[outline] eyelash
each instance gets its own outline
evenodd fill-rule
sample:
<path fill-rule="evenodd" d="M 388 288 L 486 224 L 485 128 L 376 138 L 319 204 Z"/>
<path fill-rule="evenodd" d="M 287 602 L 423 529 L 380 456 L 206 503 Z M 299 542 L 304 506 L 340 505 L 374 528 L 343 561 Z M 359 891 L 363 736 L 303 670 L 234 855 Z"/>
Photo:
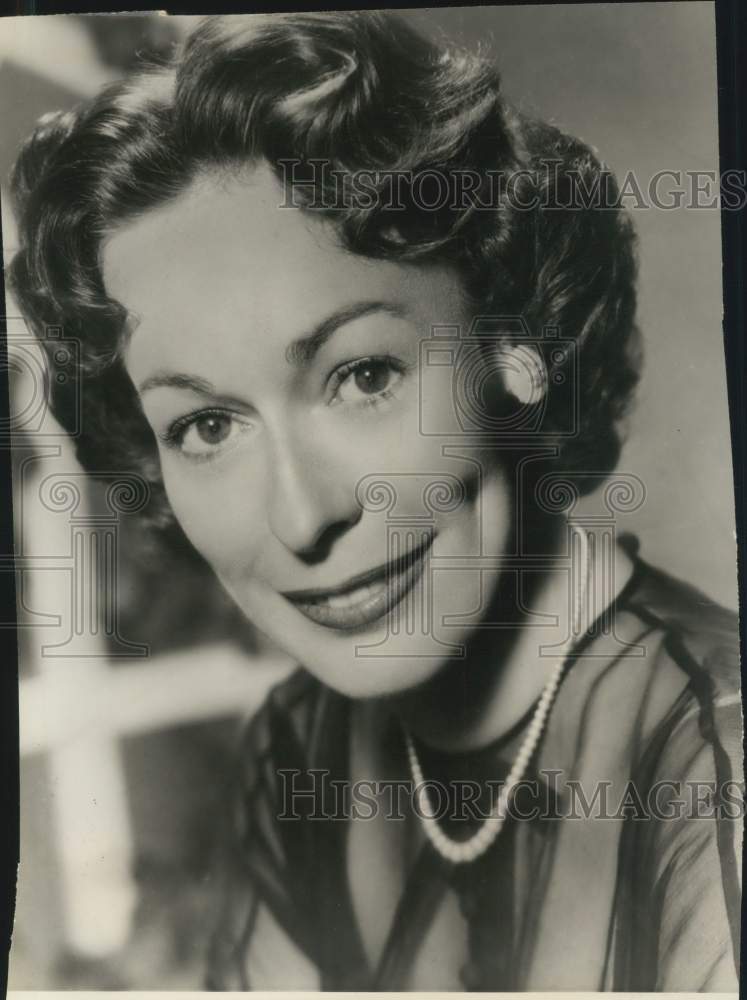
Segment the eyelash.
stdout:
<path fill-rule="evenodd" d="M 217 408 L 208 408 L 195 411 L 173 421 L 166 430 L 159 438 L 166 447 L 173 448 L 179 448 L 182 444 L 185 436 L 190 427 L 199 420 L 212 417 L 221 418 L 228 416 L 234 418 L 235 414 L 228 410 Z M 195 456 L 188 456 L 192 459 L 200 461 L 210 457 L 209 454 Z"/>
<path fill-rule="evenodd" d="M 332 386 L 335 395 L 349 376 L 364 369 L 371 364 L 386 364 L 395 372 L 401 375 L 405 375 L 410 367 L 390 354 L 369 356 L 345 363 L 333 371 L 328 381 Z M 359 407 L 374 407 L 392 398 L 395 392 L 388 388 L 378 393 L 372 395 L 368 398 L 353 405 Z"/>
<path fill-rule="evenodd" d="M 186 434 L 192 425 L 199 420 L 212 417 L 221 418 L 229 417 L 235 420 L 235 415 L 232 411 L 218 408 L 207 408 L 194 411 L 173 421 L 159 438 L 166 448 L 181 449 Z M 334 397 L 349 376 L 371 364 L 386 364 L 394 371 L 403 376 L 409 370 L 409 366 L 390 355 L 376 355 L 362 358 L 341 365 L 331 373 L 328 382 L 332 387 L 333 396 L 330 402 L 334 404 Z M 394 396 L 394 391 L 388 388 L 368 398 L 351 405 L 366 408 L 380 405 Z M 197 454 L 184 455 L 191 461 L 197 462 L 210 460 L 218 455 L 222 449 L 217 446 L 214 451 Z"/>

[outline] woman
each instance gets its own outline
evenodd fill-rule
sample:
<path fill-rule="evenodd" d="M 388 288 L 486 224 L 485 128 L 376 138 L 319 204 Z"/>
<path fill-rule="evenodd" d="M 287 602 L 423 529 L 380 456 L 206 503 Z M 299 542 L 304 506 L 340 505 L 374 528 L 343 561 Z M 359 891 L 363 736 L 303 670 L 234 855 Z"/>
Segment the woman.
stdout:
<path fill-rule="evenodd" d="M 638 558 L 636 543 L 611 547 L 563 512 L 559 493 L 587 494 L 615 468 L 624 414 L 637 380 L 633 235 L 608 172 L 584 144 L 510 108 L 490 63 L 428 42 L 392 14 L 337 13 L 206 20 L 173 65 L 109 89 L 88 106 L 43 121 L 20 156 L 14 180 L 21 244 L 10 273 L 25 315 L 41 337 L 51 323 L 81 342 L 80 385 L 52 383 L 54 411 L 67 426 L 79 392 L 84 408 L 78 455 L 92 472 L 136 469 L 150 482 L 152 522 L 187 536 L 245 615 L 303 666 L 269 698 L 247 731 L 225 848 L 207 985 L 213 989 L 735 990 L 738 947 L 737 829 L 740 724 L 734 616 Z"/>

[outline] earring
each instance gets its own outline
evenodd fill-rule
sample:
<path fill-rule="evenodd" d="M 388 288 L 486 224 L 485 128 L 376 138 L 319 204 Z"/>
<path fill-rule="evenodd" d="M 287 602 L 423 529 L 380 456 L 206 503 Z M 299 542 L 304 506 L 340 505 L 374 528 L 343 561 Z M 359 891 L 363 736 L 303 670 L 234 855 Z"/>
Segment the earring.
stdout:
<path fill-rule="evenodd" d="M 539 353 L 534 347 L 524 344 L 502 349 L 500 353 L 500 365 L 506 390 L 524 405 L 535 405 L 543 399 L 547 390 L 547 370 Z"/>

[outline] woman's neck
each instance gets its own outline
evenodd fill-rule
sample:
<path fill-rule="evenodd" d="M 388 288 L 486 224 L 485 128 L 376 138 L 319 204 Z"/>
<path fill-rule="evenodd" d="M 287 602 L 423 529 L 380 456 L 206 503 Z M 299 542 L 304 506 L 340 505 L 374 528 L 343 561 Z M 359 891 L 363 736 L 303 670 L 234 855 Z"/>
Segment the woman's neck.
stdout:
<path fill-rule="evenodd" d="M 479 627 L 473 635 L 464 658 L 448 662 L 431 681 L 398 697 L 392 706 L 408 729 L 426 744 L 442 750 L 456 752 L 480 749 L 507 733 L 524 717 L 541 693 L 559 659 L 567 651 L 574 605 L 571 578 L 577 582 L 587 570 L 579 566 L 573 574 L 555 558 L 553 564 L 518 602 L 516 588 L 509 582 L 498 586 L 492 613 L 483 620 L 509 623 L 498 628 Z M 619 546 L 610 562 L 594 533 L 590 530 L 586 598 L 581 608 L 578 635 L 583 635 L 623 589 L 632 572 L 632 560 Z"/>

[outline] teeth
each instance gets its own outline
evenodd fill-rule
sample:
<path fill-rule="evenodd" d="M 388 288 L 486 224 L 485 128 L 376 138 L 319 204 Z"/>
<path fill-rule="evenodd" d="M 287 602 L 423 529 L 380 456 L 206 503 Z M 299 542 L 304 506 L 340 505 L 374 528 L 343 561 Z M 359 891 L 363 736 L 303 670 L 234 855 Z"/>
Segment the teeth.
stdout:
<path fill-rule="evenodd" d="M 349 594 L 333 596 L 326 599 L 323 603 L 329 607 L 335 609 L 351 607 L 363 602 L 375 594 L 381 588 L 373 585 L 369 585 L 359 588 Z"/>
<path fill-rule="evenodd" d="M 350 592 L 340 595 L 333 595 L 307 602 L 306 607 L 310 610 L 314 608 L 326 608 L 332 611 L 343 611 L 355 608 L 372 599 L 377 598 L 392 588 L 392 597 L 396 594 L 394 577 L 389 577 L 366 585 L 360 586 Z M 411 558 L 407 564 L 396 574 L 398 578 L 406 579 L 417 564 L 418 560 Z"/>

